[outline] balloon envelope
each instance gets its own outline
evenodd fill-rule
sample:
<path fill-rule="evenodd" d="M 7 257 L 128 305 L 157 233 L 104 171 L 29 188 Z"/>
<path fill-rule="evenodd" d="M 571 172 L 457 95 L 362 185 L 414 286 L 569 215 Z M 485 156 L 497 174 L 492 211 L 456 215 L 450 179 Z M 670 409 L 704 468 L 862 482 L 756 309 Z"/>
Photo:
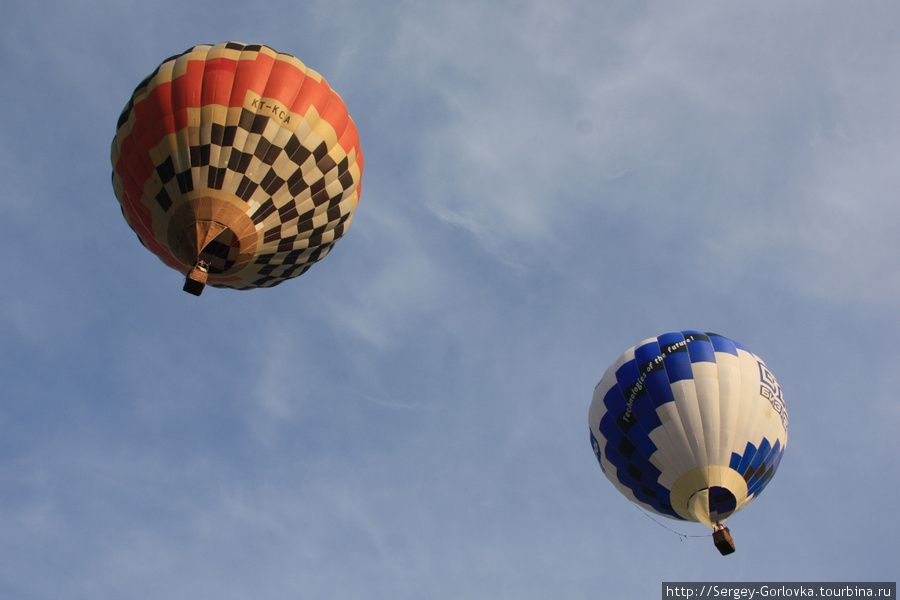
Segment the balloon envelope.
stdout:
<path fill-rule="evenodd" d="M 184 274 L 201 265 L 210 285 L 240 289 L 273 286 L 303 273 L 326 254 L 348 228 L 358 202 L 363 162 L 357 130 L 342 101 L 321 76 L 293 57 L 260 45 L 225 44 L 197 46 L 165 61 L 137 87 L 121 115 L 111 152 L 113 186 L 126 220 L 144 245 L 166 264 Z"/>
<path fill-rule="evenodd" d="M 739 343 L 710 332 L 682 331 L 651 338 L 626 351 L 607 371 L 596 387 L 588 415 L 593 450 L 605 474 L 621 493 L 638 505 L 667 517 L 699 522 L 713 527 L 745 506 L 762 491 L 774 475 L 786 445 L 788 418 L 780 386 L 763 361 Z"/>

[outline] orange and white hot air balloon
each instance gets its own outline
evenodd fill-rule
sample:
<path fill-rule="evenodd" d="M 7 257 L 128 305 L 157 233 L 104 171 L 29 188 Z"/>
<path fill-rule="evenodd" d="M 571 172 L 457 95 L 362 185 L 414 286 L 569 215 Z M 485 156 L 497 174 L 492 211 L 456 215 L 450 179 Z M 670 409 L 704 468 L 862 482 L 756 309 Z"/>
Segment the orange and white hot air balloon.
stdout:
<path fill-rule="evenodd" d="M 165 61 L 137 87 L 121 115 L 111 152 L 113 186 L 126 220 L 144 245 L 170 267 L 186 274 L 185 290 L 198 295 L 205 285 L 238 289 L 271 287 L 305 272 L 326 254 L 348 228 L 359 200 L 363 160 L 357 129 L 339 95 L 320 76 L 296 58 L 262 45 L 229 44 L 199 45 Z"/>

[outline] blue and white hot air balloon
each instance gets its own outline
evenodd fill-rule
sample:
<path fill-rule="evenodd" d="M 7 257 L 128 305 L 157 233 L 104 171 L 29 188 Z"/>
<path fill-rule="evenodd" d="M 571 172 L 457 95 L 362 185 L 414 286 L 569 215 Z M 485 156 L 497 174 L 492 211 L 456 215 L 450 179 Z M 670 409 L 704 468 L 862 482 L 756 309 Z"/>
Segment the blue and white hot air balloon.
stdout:
<path fill-rule="evenodd" d="M 716 545 L 724 555 L 734 551 L 734 544 L 723 521 L 753 500 L 770 482 L 781 460 L 787 441 L 788 417 L 779 383 L 762 360 L 739 343 L 716 334 L 684 330 L 649 339 L 626 351 L 607 371 L 595 389 L 589 412 L 591 443 L 602 470 L 619 491 L 637 505 L 666 517 L 703 523 L 713 529 Z"/>

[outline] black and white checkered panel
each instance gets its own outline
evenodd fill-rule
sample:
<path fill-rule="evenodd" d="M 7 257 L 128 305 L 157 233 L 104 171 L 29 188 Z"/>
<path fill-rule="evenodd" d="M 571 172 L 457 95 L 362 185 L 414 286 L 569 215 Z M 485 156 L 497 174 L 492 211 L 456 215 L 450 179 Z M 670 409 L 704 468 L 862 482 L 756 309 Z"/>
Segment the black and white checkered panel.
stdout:
<path fill-rule="evenodd" d="M 309 133 L 302 142 L 294 133 L 284 136 L 279 134 L 270 142 L 268 128 L 259 141 L 260 148 L 255 154 L 269 168 L 258 184 L 265 199 L 252 214 L 253 221 L 262 226 L 264 250 L 256 263 L 261 265 L 259 272 L 262 277 L 252 283 L 258 287 L 270 287 L 306 271 L 312 264 L 326 255 L 333 245 L 343 234 L 349 224 L 358 199 L 356 180 L 350 170 L 350 160 L 345 154 L 337 164 L 332 155 L 339 146 L 333 148 L 330 155 L 326 143 L 315 133 Z"/>
<path fill-rule="evenodd" d="M 244 269 L 257 268 L 258 278 L 241 274 L 250 283 L 245 287 L 271 287 L 305 272 L 311 264 L 325 256 L 349 225 L 358 196 L 349 158 L 345 155 L 339 164 L 335 162 L 321 138 L 312 133 L 303 141 L 272 118 L 243 109 L 237 125 L 209 125 L 179 134 L 178 141 L 196 140 L 198 144 L 172 152 L 160 149 L 155 176 L 145 185 L 145 192 L 154 197 L 162 212 L 167 212 L 177 198 L 196 189 L 211 188 L 231 193 L 247 202 L 252 220 L 263 233 L 263 243 L 256 261 Z"/>

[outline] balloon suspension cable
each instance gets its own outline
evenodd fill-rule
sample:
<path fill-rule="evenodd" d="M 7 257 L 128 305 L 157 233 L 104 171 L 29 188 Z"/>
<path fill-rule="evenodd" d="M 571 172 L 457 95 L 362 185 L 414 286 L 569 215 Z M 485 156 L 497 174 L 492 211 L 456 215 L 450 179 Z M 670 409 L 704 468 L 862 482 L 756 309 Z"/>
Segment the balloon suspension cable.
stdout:
<path fill-rule="evenodd" d="M 636 509 L 661 527 L 673 533 L 682 538 L 682 541 L 687 538 L 707 538 L 709 534 L 697 535 L 685 534 L 675 530 L 656 519 L 653 516 L 636 504 L 632 503 L 631 505 L 635 507 Z"/>

